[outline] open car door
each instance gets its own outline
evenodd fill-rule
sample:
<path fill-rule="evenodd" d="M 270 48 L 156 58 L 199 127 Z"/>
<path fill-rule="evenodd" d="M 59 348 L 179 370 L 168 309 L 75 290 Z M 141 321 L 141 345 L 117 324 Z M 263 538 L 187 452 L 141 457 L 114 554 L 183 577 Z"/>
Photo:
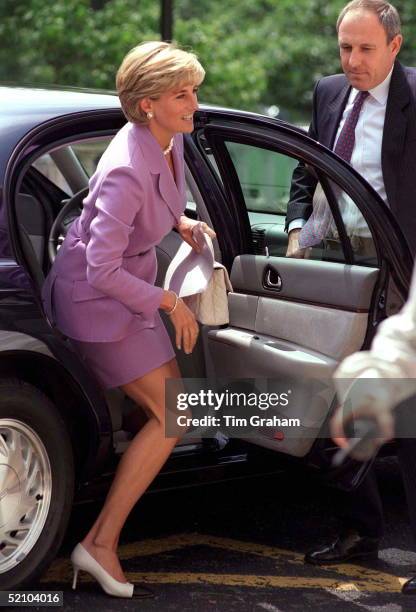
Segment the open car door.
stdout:
<path fill-rule="evenodd" d="M 194 133 L 187 141 L 187 163 L 204 198 L 217 236 L 224 264 L 228 267 L 234 292 L 229 294 L 230 322 L 228 326 L 209 331 L 208 342 L 212 376 L 219 377 L 272 379 L 302 384 L 306 380 L 330 381 L 337 364 L 346 356 L 369 345 L 379 322 L 389 314 L 398 310 L 405 299 L 410 280 L 412 261 L 409 249 L 395 219 L 374 190 L 346 163 L 302 131 L 275 120 L 246 113 L 207 109 L 199 112 Z M 293 169 L 302 163 L 316 177 L 332 213 L 332 241 L 312 248 L 307 259 L 290 259 L 285 257 L 287 241 L 284 225 Z M 335 399 L 335 391 L 330 388 L 329 410 L 313 415 L 311 397 L 307 394 L 299 395 L 295 404 L 290 404 L 284 416 L 300 417 L 301 425 L 296 436 L 288 436 L 286 431 L 259 428 L 253 441 L 262 446 L 302 458 L 310 452 Z M 358 252 L 353 238 L 344 224 L 343 207 L 346 198 L 350 198 L 372 248 L 364 255 Z M 209 178 L 201 169 L 210 168 Z"/>

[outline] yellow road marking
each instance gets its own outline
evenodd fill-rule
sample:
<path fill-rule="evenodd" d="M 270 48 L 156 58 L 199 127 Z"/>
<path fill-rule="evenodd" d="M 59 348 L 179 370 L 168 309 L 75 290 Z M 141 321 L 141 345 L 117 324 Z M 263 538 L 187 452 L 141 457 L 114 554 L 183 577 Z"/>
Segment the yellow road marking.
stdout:
<path fill-rule="evenodd" d="M 356 581 L 352 584 L 335 578 L 320 578 L 293 576 L 255 575 L 225 574 L 199 573 L 183 573 L 179 572 L 165 573 L 154 572 L 150 573 L 142 572 L 129 572 L 128 579 L 134 582 L 172 584 L 170 583 L 187 584 L 196 584 L 200 583 L 220 585 L 259 588 L 322 588 L 328 588 L 338 590 L 350 590 L 380 592 L 398 592 L 401 587 L 401 582 L 397 577 L 391 576 L 388 584 L 374 584 L 370 585 L 366 582 Z"/>
<path fill-rule="evenodd" d="M 353 583 L 335 578 L 307 577 L 293 576 L 255 575 L 227 574 L 172 572 L 126 572 L 126 577 L 130 582 L 149 584 L 204 584 L 253 588 L 293 588 L 316 589 L 329 589 L 343 591 L 384 592 L 399 592 L 405 579 L 391 576 L 389 582 L 383 581 L 379 583 L 357 580 Z M 64 578 L 51 572 L 42 582 L 68 583 L 70 574 L 66 573 Z M 80 574 L 80 582 L 94 582 L 93 578 L 86 574 Z"/>
<path fill-rule="evenodd" d="M 328 588 L 338 590 L 353 590 L 373 592 L 398 592 L 406 579 L 365 567 L 349 564 L 343 565 L 320 567 L 320 571 L 335 573 L 340 576 L 332 578 L 298 576 L 222 574 L 179 572 L 126 572 L 128 580 L 147 583 L 186 584 L 221 584 L 225 586 L 243 586 L 255 588 L 277 587 L 282 588 Z M 139 557 L 155 555 L 194 546 L 206 546 L 258 556 L 274 560 L 277 564 L 276 571 L 279 572 L 279 564 L 299 565 L 306 569 L 303 563 L 303 555 L 292 551 L 255 543 L 214 536 L 198 534 L 181 534 L 165 538 L 151 539 L 120 546 L 119 551 L 121 560 L 127 560 Z M 66 559 L 57 559 L 41 582 L 68 582 L 71 574 L 70 562 Z M 88 579 L 87 574 L 82 574 Z"/>
<path fill-rule="evenodd" d="M 162 540 L 156 539 L 127 545 L 120 547 L 120 558 L 125 560 L 136 557 L 179 549 L 186 547 L 204 545 L 215 548 L 219 548 L 269 558 L 285 564 L 298 565 L 304 567 L 304 555 L 296 552 L 251 542 L 236 540 L 229 538 L 193 533 L 170 536 Z M 362 580 L 374 580 L 378 582 L 388 582 L 393 575 L 366 567 L 352 564 L 331 565 L 321 569 Z M 140 550 L 136 551 L 139 545 Z"/>

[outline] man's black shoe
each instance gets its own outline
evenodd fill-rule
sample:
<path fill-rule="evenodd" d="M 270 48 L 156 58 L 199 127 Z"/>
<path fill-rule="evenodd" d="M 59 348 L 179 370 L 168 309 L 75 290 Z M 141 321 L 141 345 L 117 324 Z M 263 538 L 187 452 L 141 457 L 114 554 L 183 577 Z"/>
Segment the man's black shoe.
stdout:
<path fill-rule="evenodd" d="M 416 595 L 416 577 L 414 577 L 410 579 L 403 585 L 402 589 L 402 593 L 404 594 L 411 595 Z"/>
<path fill-rule="evenodd" d="M 341 536 L 334 542 L 318 550 L 312 551 L 305 555 L 305 563 L 317 565 L 331 564 L 335 564 L 358 558 L 377 558 L 379 545 L 379 538 L 361 536 L 356 532 L 350 532 Z"/>

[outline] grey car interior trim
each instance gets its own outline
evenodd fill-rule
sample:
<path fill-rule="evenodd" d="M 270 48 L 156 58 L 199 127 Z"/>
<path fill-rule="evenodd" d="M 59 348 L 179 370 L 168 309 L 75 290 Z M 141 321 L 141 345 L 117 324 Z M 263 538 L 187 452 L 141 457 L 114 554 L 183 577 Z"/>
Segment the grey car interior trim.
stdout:
<path fill-rule="evenodd" d="M 81 163 L 72 149 L 71 146 L 62 146 L 49 153 L 54 162 L 64 177 L 74 194 L 87 186 L 89 178 Z"/>
<path fill-rule="evenodd" d="M 241 328 L 255 330 L 256 324 L 256 318 L 259 300 L 259 296 L 250 295 L 246 295 L 242 293 L 235 293 L 233 292 L 228 295 L 230 325 Z"/>
<path fill-rule="evenodd" d="M 319 306 L 272 299 L 264 297 L 249 296 L 235 293 L 230 293 L 228 297 L 230 316 L 230 326 L 249 330 L 298 344 L 306 349 L 313 350 L 337 360 L 341 359 L 352 352 L 360 349 L 363 343 L 368 323 L 368 314 L 337 310 Z"/>
<path fill-rule="evenodd" d="M 280 407 L 275 411 L 280 418 L 298 418 L 301 424 L 295 427 L 283 425 L 275 428 L 259 427 L 248 441 L 255 444 L 294 456 L 301 457 L 305 456 L 312 446 L 329 411 L 334 397 L 334 391 L 330 379 L 337 364 L 337 360 L 299 344 L 254 331 L 228 327 L 230 328 L 211 330 L 208 334 L 208 346 L 213 366 L 212 376 L 236 378 L 269 378 L 287 383 L 289 390 L 296 384 L 296 405 L 289 403 L 287 407 Z M 280 434 L 276 440 L 276 431 Z"/>
<path fill-rule="evenodd" d="M 271 334 L 280 339 L 291 341 L 311 350 L 318 351 L 338 361 L 362 347 L 368 323 L 368 314 L 336 310 L 325 307 L 308 305 L 260 297 L 256 315 L 255 331 L 266 334 Z"/>
<path fill-rule="evenodd" d="M 229 328 L 212 330 L 208 334 L 208 348 L 213 376 L 237 378 L 271 378 L 301 385 L 303 394 L 295 403 L 278 412 L 285 418 L 298 418 L 301 424 L 297 427 L 259 428 L 249 440 L 255 444 L 298 457 L 305 456 L 310 449 L 330 409 L 335 394 L 330 379 L 340 359 L 362 347 L 368 324 L 368 312 L 379 271 L 375 269 L 321 261 L 296 260 L 274 257 L 245 255 L 235 258 L 231 274 L 231 281 L 237 292 L 228 294 L 230 322 Z M 265 275 L 270 266 L 282 279 L 281 291 L 269 291 L 263 287 Z M 323 393 L 317 393 L 310 387 L 314 380 L 323 384 Z M 299 303 L 300 299 L 318 304 Z M 331 305 L 319 305 L 323 300 Z"/>
<path fill-rule="evenodd" d="M 354 310 L 368 310 L 379 272 L 378 268 L 373 268 L 322 261 L 316 261 L 304 259 L 293 259 L 281 257 L 272 257 L 248 255 L 240 255 L 234 260 L 231 275 L 231 280 L 234 290 L 302 301 L 308 301 L 319 304 L 323 302 L 331 306 Z M 282 279 L 282 289 L 278 292 L 263 288 L 264 271 L 269 265 Z"/>
<path fill-rule="evenodd" d="M 237 328 L 229 327 L 230 328 L 210 330 L 208 334 L 209 346 L 215 365 L 217 376 L 250 378 L 251 377 L 293 377 L 295 372 L 296 378 L 303 377 L 309 378 L 316 377 L 329 378 L 337 365 L 337 360 L 316 351 L 306 349 L 300 344 L 279 339 L 275 336 Z"/>

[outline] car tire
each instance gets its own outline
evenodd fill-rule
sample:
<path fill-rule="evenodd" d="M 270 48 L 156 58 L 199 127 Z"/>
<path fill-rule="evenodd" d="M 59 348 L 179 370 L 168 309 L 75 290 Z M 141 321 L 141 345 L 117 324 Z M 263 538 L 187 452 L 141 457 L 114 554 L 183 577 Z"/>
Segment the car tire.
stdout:
<path fill-rule="evenodd" d="M 0 583 L 2 591 L 28 585 L 39 578 L 56 555 L 64 537 L 72 505 L 74 489 L 74 466 L 72 448 L 67 428 L 63 419 L 49 398 L 33 385 L 17 380 L 2 380 L 0 384 Z"/>

